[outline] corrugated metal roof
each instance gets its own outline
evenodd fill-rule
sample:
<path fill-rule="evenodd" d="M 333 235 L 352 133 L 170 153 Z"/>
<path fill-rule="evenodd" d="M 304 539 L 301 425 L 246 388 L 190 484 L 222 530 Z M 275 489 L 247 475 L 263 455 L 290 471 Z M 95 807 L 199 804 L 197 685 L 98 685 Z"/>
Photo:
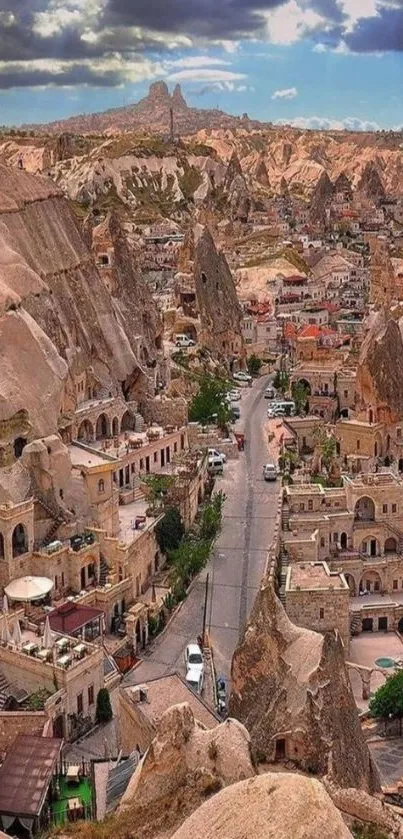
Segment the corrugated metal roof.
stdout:
<path fill-rule="evenodd" d="M 16 815 L 34 817 L 40 814 L 51 779 L 60 754 L 63 741 L 59 739 L 21 734 L 15 740 L 0 769 L 0 814 Z"/>

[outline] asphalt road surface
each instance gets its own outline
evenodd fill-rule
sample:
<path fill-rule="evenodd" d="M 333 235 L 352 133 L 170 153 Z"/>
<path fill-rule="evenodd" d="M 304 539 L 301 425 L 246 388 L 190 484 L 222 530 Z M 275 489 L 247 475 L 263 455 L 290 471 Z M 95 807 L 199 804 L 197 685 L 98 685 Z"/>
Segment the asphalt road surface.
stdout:
<path fill-rule="evenodd" d="M 215 489 L 222 489 L 227 495 L 224 511 L 222 529 L 209 565 L 195 581 L 187 598 L 163 635 L 146 650 L 143 662 L 123 680 L 126 685 L 145 681 L 178 670 L 184 674 L 184 648 L 192 641 L 202 632 L 207 573 L 209 577 L 206 624 L 214 650 L 216 672 L 229 677 L 232 656 L 248 617 L 264 570 L 268 548 L 273 537 L 279 489 L 279 482 L 264 482 L 262 474 L 263 464 L 268 460 L 267 437 L 265 427 L 267 404 L 263 392 L 268 383 L 268 377 L 254 382 L 253 387 L 244 389 L 241 404 L 241 420 L 239 425 L 245 433 L 246 447 L 237 460 L 229 460 L 224 469 L 224 476 L 217 478 Z"/>

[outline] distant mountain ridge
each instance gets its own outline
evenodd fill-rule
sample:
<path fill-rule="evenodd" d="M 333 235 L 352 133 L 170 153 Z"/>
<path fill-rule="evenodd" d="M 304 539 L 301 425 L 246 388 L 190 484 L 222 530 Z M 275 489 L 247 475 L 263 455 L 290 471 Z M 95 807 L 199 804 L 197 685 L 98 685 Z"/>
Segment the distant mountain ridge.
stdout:
<path fill-rule="evenodd" d="M 110 109 L 104 112 L 92 114 L 82 114 L 47 124 L 36 124 L 22 127 L 37 130 L 46 129 L 47 132 L 58 134 L 62 132 L 70 132 L 75 134 L 96 133 L 111 133 L 147 129 L 154 133 L 170 134 L 170 112 L 172 108 L 175 135 L 183 135 L 204 129 L 245 127 L 248 131 L 254 127 L 259 127 L 264 124 L 255 120 L 250 120 L 246 113 L 242 117 L 230 115 L 218 109 L 199 109 L 188 106 L 178 83 L 171 94 L 165 81 L 157 81 L 150 85 L 148 94 L 137 103 L 122 107 Z"/>

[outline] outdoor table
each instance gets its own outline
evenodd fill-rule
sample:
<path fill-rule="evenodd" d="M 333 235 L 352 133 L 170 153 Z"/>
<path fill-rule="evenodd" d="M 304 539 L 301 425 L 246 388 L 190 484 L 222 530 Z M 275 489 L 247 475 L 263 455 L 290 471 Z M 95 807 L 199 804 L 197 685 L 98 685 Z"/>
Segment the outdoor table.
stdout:
<path fill-rule="evenodd" d="M 22 646 L 22 650 L 28 654 L 28 655 L 32 655 L 39 649 L 38 644 L 34 643 L 36 642 L 26 641 Z"/>
<path fill-rule="evenodd" d="M 70 653 L 64 655 L 57 659 L 57 665 L 61 667 L 67 667 L 68 664 L 72 661 L 72 657 Z"/>
<path fill-rule="evenodd" d="M 72 782 L 79 783 L 80 777 L 80 765 L 70 765 L 67 770 L 66 777 L 67 782 Z M 74 801 L 78 799 L 71 799 L 68 801 Z"/>
<path fill-rule="evenodd" d="M 85 645 L 81 643 L 79 643 L 73 648 L 73 652 L 76 658 L 81 658 L 84 656 L 86 649 Z"/>
<path fill-rule="evenodd" d="M 43 661 L 47 661 L 51 656 L 51 650 L 44 648 L 42 648 L 42 649 L 38 651 L 36 657 L 41 660 Z"/>
<path fill-rule="evenodd" d="M 68 649 L 69 642 L 67 638 L 63 637 L 58 639 L 55 643 L 56 648 L 59 652 L 63 652 L 64 650 Z"/>

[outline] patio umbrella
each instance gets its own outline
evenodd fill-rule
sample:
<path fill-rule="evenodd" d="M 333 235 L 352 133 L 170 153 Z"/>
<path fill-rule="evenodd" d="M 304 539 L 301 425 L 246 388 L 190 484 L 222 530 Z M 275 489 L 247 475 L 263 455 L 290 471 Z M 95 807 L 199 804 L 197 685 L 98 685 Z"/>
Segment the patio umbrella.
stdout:
<path fill-rule="evenodd" d="M 44 598 L 50 592 L 53 587 L 53 582 L 49 579 L 45 577 L 27 576 L 11 581 L 5 590 L 6 594 L 11 600 L 22 602 L 29 602 Z"/>
<path fill-rule="evenodd" d="M 10 642 L 11 638 L 8 625 L 7 618 L 5 617 L 3 621 L 2 634 L 2 640 L 4 644 L 8 644 Z"/>
<path fill-rule="evenodd" d="M 49 618 L 47 615 L 45 622 L 44 633 L 43 635 L 42 644 L 45 649 L 52 649 L 54 642 L 54 637 L 50 625 Z"/>
<path fill-rule="evenodd" d="M 12 640 L 16 646 L 17 647 L 21 646 L 22 641 L 22 637 L 20 625 L 19 620 L 17 619 L 14 624 L 12 634 Z"/>
<path fill-rule="evenodd" d="M 3 612 L 6 613 L 8 612 L 8 601 L 7 596 L 8 595 L 4 594 L 3 599 L 3 605 L 2 603 Z"/>

